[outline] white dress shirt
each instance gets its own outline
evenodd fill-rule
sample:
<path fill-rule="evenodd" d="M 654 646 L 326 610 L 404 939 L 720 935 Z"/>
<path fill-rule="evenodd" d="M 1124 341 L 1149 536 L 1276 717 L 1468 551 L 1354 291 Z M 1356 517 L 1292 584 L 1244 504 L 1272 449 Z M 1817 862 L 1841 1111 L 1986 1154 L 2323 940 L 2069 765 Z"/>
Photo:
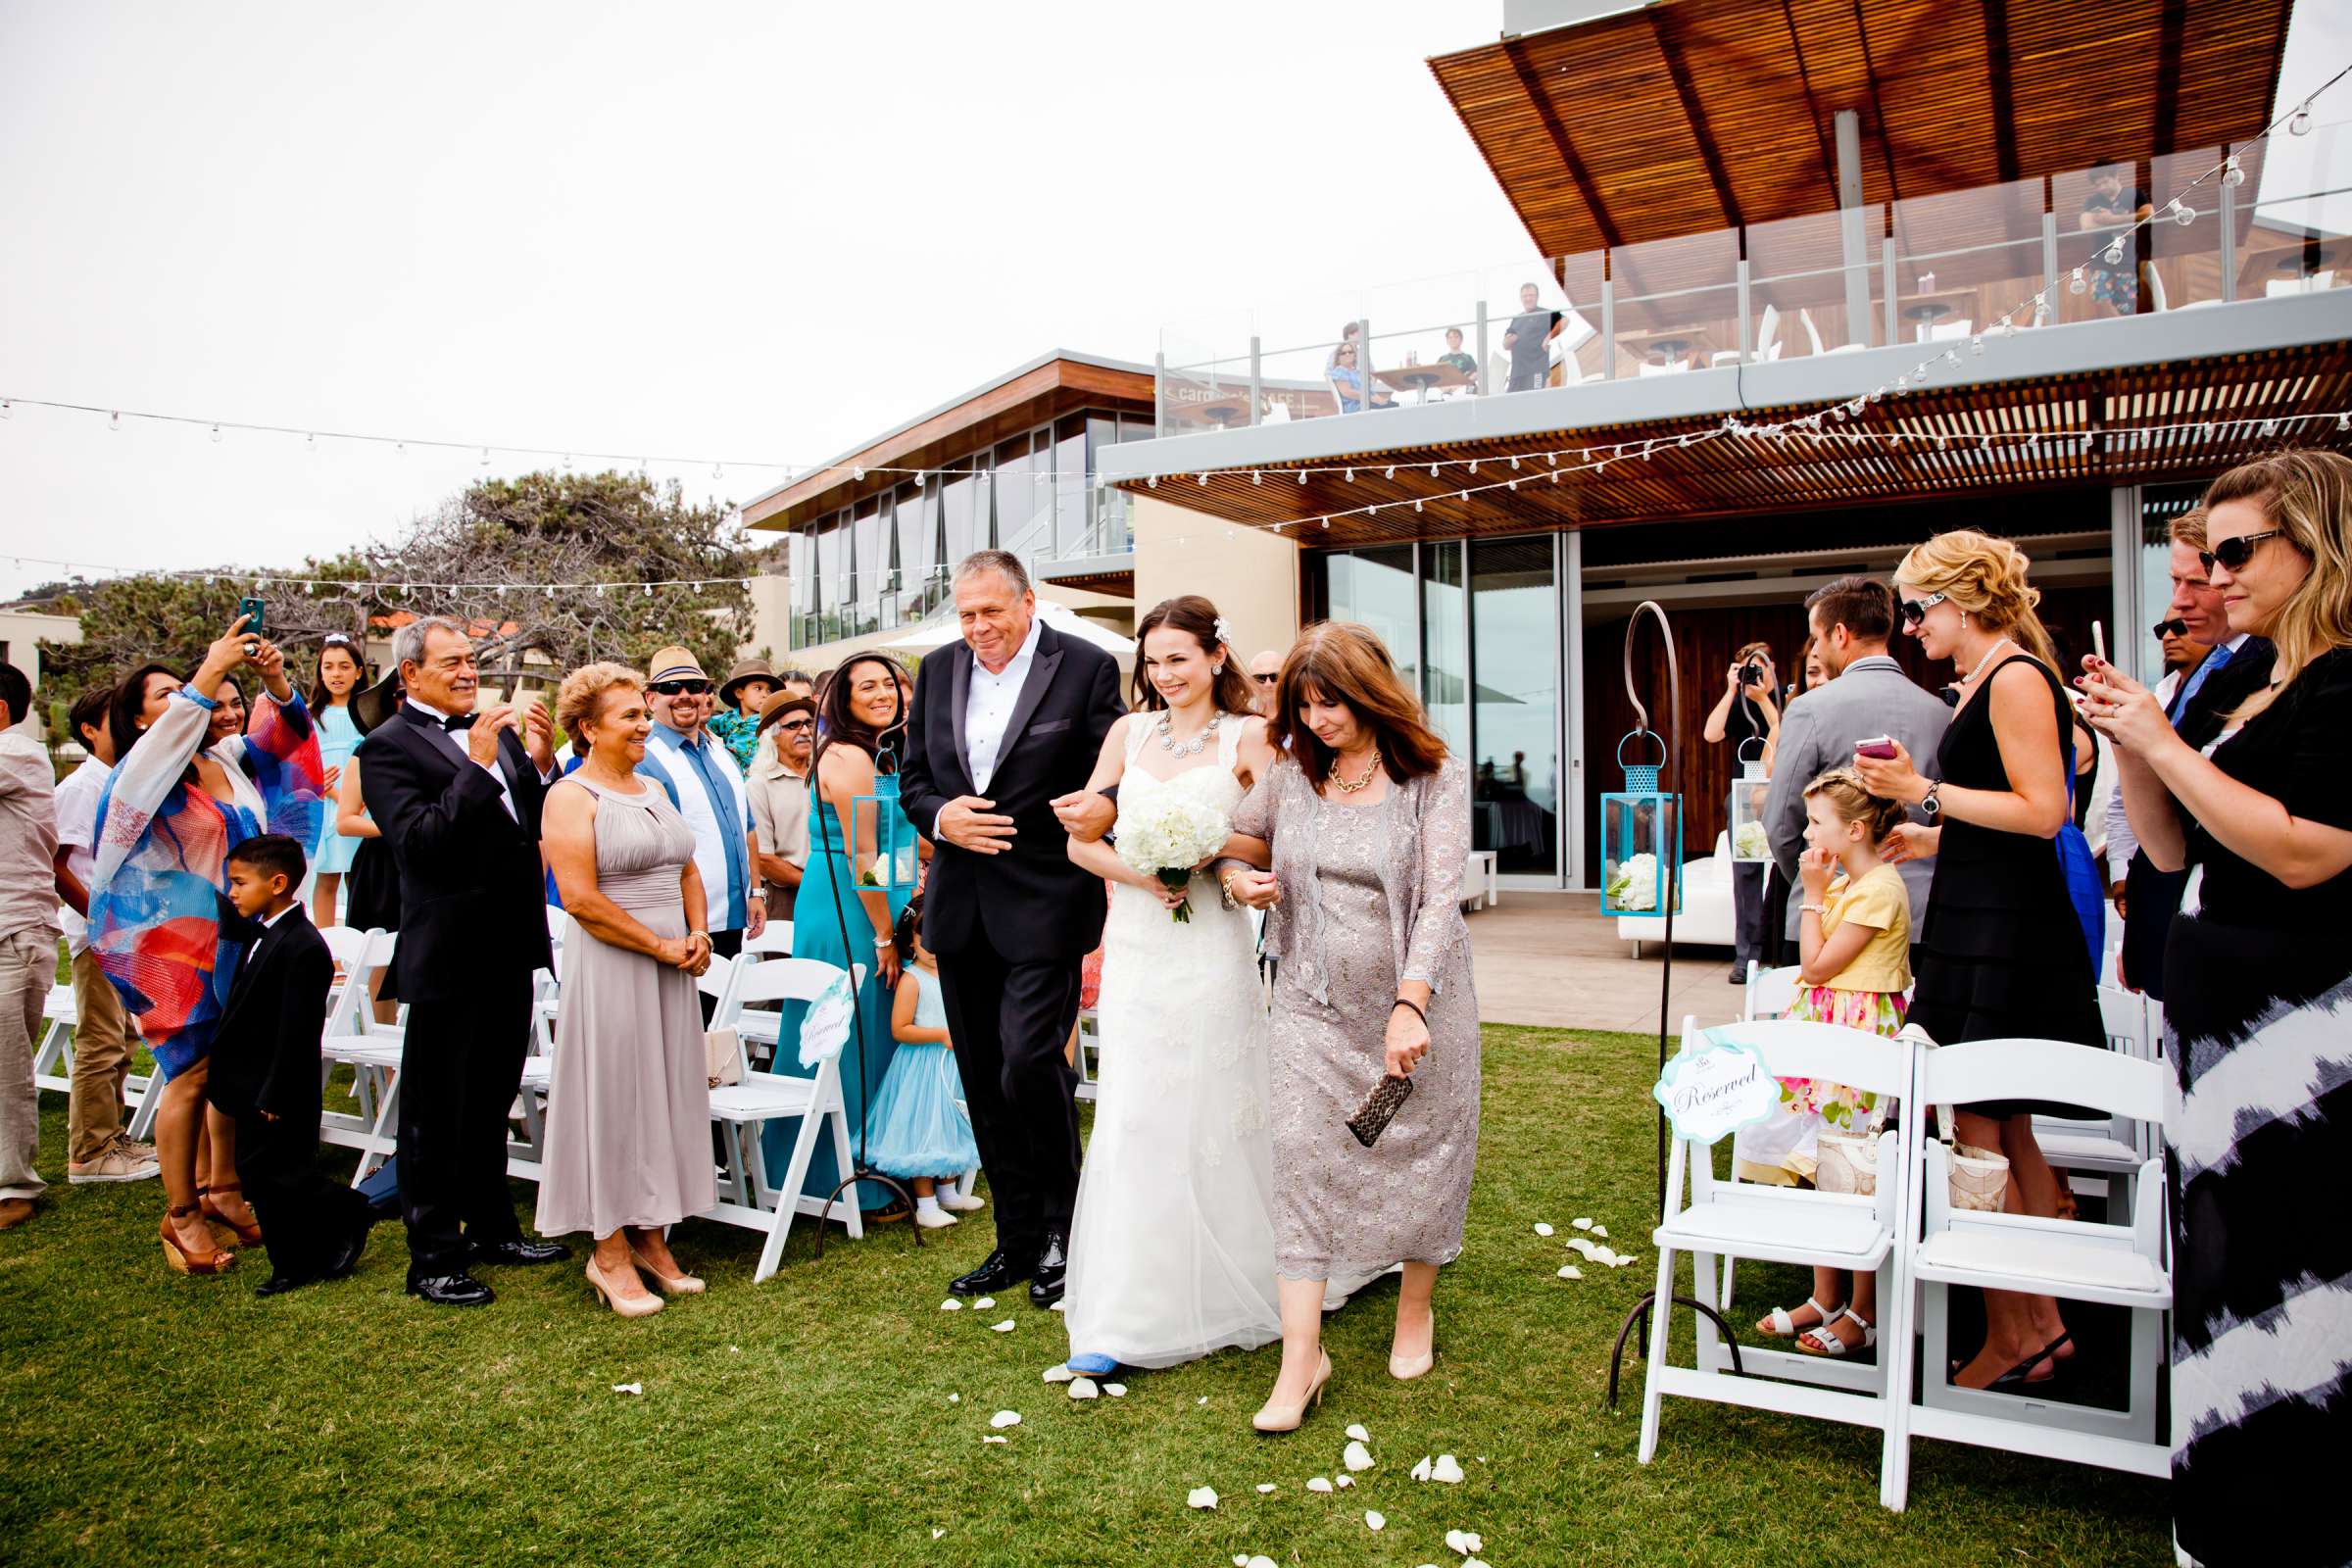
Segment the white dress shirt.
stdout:
<path fill-rule="evenodd" d="M 2124 880 L 2131 860 L 2138 848 L 2136 837 L 2131 828 L 2125 807 L 2123 791 L 2119 786 L 2108 801 L 2105 814 L 2106 832 L 2104 851 L 2111 886 Z M 2183 681 L 2194 677 L 2194 668 L 2186 671 L 2170 671 L 2153 690 L 2153 695 L 2161 708 L 2169 711 L 2174 699 Z M 2224 645 L 2234 658 L 2251 633 L 2240 633 L 2227 640 Z"/>
<path fill-rule="evenodd" d="M 407 699 L 408 706 L 434 720 L 433 731 L 439 735 L 446 749 L 453 750 L 464 765 L 481 765 L 474 761 L 466 741 L 443 726 L 448 714 L 412 696 Z M 502 805 L 511 818 L 520 822 L 502 767 L 493 763 L 486 768 L 499 789 Z M 549 772 L 541 776 L 542 783 L 550 782 L 555 775 Z"/>
<path fill-rule="evenodd" d="M 92 756 L 85 758 L 73 774 L 56 787 L 54 799 L 59 846 L 68 851 L 67 869 L 88 890 L 95 868 L 94 846 L 98 807 L 113 768 Z M 86 919 L 60 901 L 59 915 L 73 956 L 78 958 L 88 944 Z"/>
<path fill-rule="evenodd" d="M 701 773 L 680 753 L 687 744 L 709 749 L 704 754 L 721 763 L 711 769 L 731 798 L 736 819 L 747 833 L 754 829 L 754 819 L 740 773 L 727 748 L 706 730 L 698 728 L 691 742 L 658 721 L 648 741 L 648 763 L 639 766 L 641 776 L 659 772 L 674 789 L 678 811 L 695 836 L 694 860 L 703 884 L 707 906 L 707 926 L 711 932 L 743 929 L 743 923 L 733 916 L 739 901 L 748 901 L 750 886 L 758 884 L 757 867 L 749 864 L 749 848 L 738 841 L 737 853 L 744 856 L 751 884 L 736 888 L 729 873 L 733 862 L 719 813 Z"/>
<path fill-rule="evenodd" d="M 965 710 L 967 760 L 975 792 L 985 797 L 1001 756 L 1010 719 L 1034 661 L 1043 631 L 1042 618 L 1034 618 L 1020 649 L 1001 672 L 991 673 L 975 655 L 970 675 Z"/>

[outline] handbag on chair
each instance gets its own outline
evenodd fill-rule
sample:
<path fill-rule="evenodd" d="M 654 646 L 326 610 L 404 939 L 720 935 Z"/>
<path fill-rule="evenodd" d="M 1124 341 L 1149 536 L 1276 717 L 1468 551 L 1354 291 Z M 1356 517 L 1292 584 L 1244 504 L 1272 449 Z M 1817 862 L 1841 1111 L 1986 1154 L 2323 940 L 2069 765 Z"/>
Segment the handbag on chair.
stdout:
<path fill-rule="evenodd" d="M 1821 1193 L 1845 1193 L 1866 1196 L 1875 1195 L 1878 1175 L 1878 1148 L 1874 1139 L 1866 1135 L 1823 1130 L 1817 1137 L 1815 1188 Z"/>

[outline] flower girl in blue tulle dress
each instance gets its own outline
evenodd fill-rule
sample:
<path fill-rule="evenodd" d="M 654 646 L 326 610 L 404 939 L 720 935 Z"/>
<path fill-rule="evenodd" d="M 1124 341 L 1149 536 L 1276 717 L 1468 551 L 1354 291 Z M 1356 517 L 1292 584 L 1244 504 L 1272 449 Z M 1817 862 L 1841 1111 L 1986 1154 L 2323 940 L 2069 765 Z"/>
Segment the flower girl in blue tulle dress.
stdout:
<path fill-rule="evenodd" d="M 903 969 L 893 1000 L 892 1032 L 898 1044 L 871 1109 L 875 1143 L 868 1155 L 874 1168 L 911 1183 L 916 1199 L 915 1224 L 929 1229 L 956 1224 L 955 1214 L 983 1208 L 983 1200 L 959 1190 L 958 1180 L 978 1165 L 978 1155 L 969 1120 L 959 1103 L 961 1088 L 934 957 L 919 942 L 921 899 L 918 894 L 902 914 L 894 935 Z"/>

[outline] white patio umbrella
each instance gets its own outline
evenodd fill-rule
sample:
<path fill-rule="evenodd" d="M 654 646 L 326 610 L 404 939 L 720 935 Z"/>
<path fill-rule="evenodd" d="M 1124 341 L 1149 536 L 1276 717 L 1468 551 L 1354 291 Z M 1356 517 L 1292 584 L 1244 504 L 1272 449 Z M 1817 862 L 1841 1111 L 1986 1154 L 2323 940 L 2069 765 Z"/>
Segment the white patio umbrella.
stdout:
<path fill-rule="evenodd" d="M 1115 655 L 1132 655 L 1133 639 L 1121 636 L 1083 616 L 1077 614 L 1058 602 L 1040 599 L 1036 606 L 1037 615 L 1058 633 L 1079 638 Z M 956 621 L 950 617 L 918 628 L 908 635 L 889 642 L 888 647 L 926 650 L 938 648 L 961 639 Z"/>

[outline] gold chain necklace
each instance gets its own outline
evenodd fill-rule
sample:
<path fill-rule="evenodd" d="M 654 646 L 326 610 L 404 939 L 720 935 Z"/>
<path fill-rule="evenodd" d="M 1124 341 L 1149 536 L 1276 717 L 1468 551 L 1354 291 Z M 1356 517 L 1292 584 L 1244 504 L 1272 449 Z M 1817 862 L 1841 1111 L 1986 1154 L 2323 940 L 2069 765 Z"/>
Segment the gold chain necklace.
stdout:
<path fill-rule="evenodd" d="M 1342 779 L 1340 759 L 1335 755 L 1328 778 L 1343 794 L 1354 794 L 1368 787 L 1381 764 L 1381 753 L 1376 745 L 1362 776 L 1351 782 Z"/>

